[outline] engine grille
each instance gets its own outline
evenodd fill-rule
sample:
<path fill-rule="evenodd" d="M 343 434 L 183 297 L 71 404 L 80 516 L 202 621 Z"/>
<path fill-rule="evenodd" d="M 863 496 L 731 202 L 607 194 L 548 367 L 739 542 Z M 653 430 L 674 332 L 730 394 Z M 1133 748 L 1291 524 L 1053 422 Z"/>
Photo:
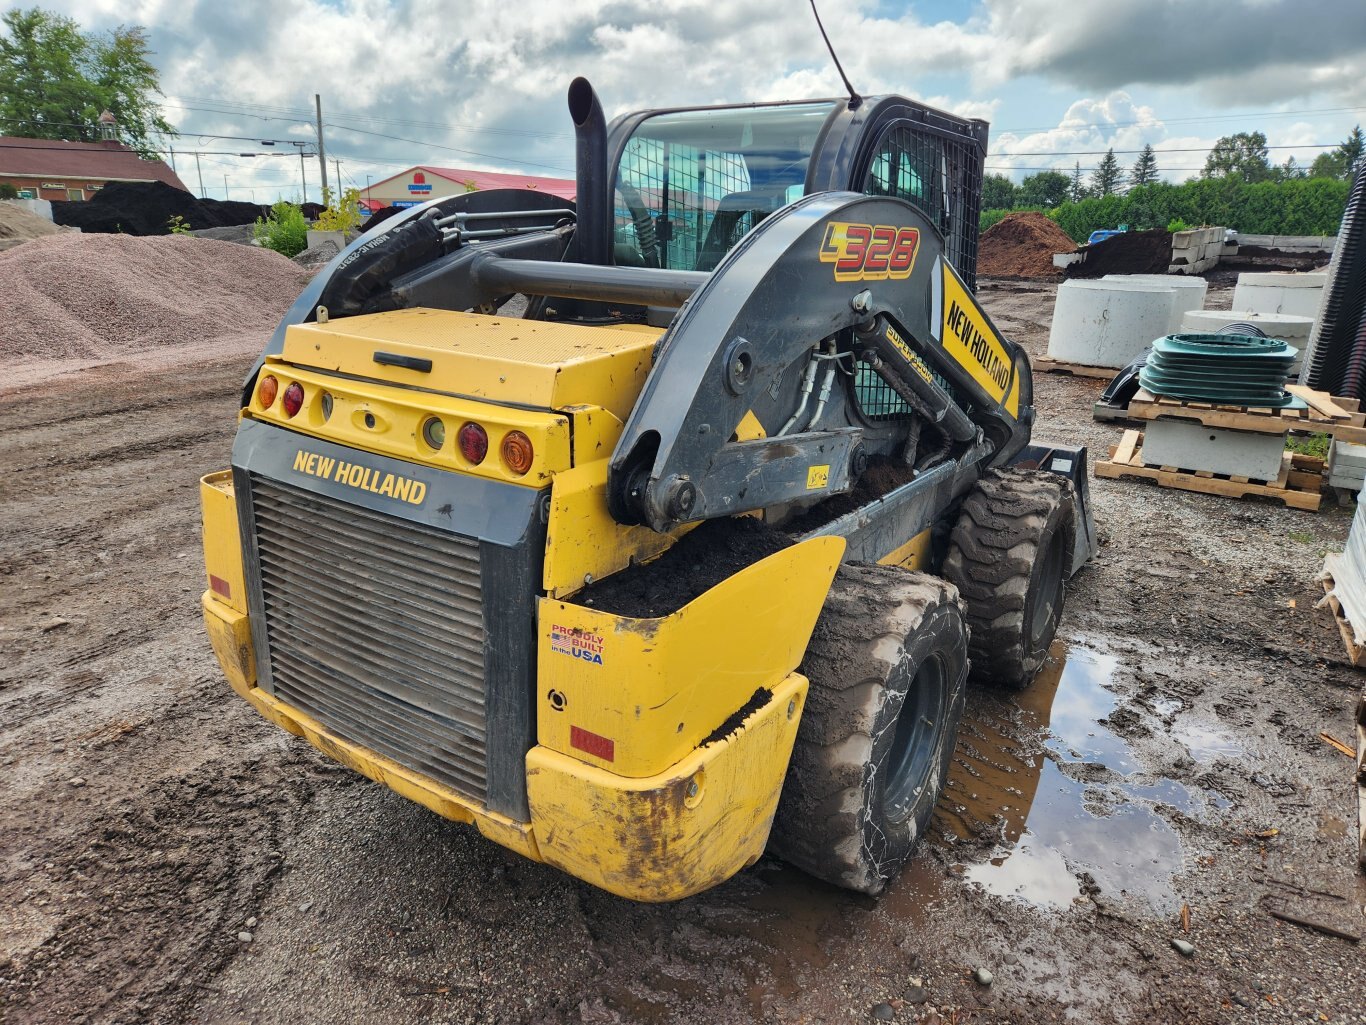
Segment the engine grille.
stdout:
<path fill-rule="evenodd" d="M 281 700 L 309 714 L 337 734 L 483 802 L 487 795 L 486 702 L 479 543 L 304 491 L 252 473 L 250 480 L 272 691 Z"/>

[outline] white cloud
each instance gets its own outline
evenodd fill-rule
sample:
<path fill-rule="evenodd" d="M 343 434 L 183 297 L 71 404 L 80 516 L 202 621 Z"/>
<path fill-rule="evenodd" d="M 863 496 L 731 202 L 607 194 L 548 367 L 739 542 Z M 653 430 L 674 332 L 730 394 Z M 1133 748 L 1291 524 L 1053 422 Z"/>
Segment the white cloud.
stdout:
<path fill-rule="evenodd" d="M 417 145 L 328 127 L 329 144 L 356 180 L 377 179 L 415 162 L 552 173 L 573 163 L 563 91 L 579 73 L 595 81 L 609 115 L 643 107 L 839 95 L 843 88 L 803 0 L 727 0 L 461 0 L 275 0 L 49 0 L 91 29 L 138 22 L 150 28 L 172 121 L 185 130 L 229 135 L 312 138 L 303 120 L 317 91 L 332 122 L 420 141 Z M 1056 0 L 983 0 L 963 23 L 921 21 L 910 5 L 897 16 L 884 15 L 875 0 L 824 0 L 821 12 L 853 84 L 863 92 L 935 93 L 933 102 L 965 115 L 991 118 L 1021 85 L 1042 80 L 1083 95 L 1051 129 L 997 138 L 993 149 L 1013 153 L 1169 144 L 1174 141 L 1152 109 L 1131 99 L 1139 85 L 1176 88 L 1216 106 L 1291 106 L 1311 96 L 1316 107 L 1365 105 L 1366 23 L 1359 0 L 1220 0 L 1119 0 L 1061 3 Z M 214 182 L 227 170 L 236 185 L 257 184 L 259 199 L 293 188 L 298 162 L 259 160 L 260 168 L 233 157 L 214 160 Z M 206 112 L 207 102 L 289 108 L 227 114 Z M 209 142 L 200 149 L 251 149 L 250 143 Z M 1019 157 L 1013 166 L 1048 166 L 1049 159 Z M 949 93 L 959 81 L 973 84 L 973 95 Z M 343 121 L 341 113 L 375 119 Z"/>

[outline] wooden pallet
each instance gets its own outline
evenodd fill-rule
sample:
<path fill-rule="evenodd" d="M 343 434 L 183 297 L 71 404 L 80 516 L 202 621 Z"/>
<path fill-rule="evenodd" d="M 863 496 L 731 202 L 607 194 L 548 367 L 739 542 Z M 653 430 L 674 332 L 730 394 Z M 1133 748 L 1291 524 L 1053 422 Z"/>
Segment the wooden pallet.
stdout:
<path fill-rule="evenodd" d="M 1306 401 L 1307 409 L 1279 409 L 1226 405 L 1156 396 L 1141 387 L 1129 403 L 1128 414 L 1137 419 L 1178 419 L 1198 422 L 1204 426 L 1267 433 L 1283 433 L 1289 430 L 1330 434 L 1339 440 L 1366 443 L 1366 415 L 1359 411 L 1357 400 L 1338 398 L 1297 385 L 1289 385 L 1286 390 Z"/>
<path fill-rule="evenodd" d="M 1325 565 L 1322 583 L 1325 593 L 1325 600 L 1333 615 L 1346 649 L 1350 663 L 1354 666 L 1361 666 L 1366 663 L 1366 646 L 1358 645 L 1355 640 L 1355 634 L 1352 626 L 1347 619 L 1341 604 L 1337 597 L 1332 592 L 1334 581 L 1332 575 L 1328 572 Z"/>
<path fill-rule="evenodd" d="M 1154 480 L 1161 486 L 1201 493 L 1233 497 L 1259 496 L 1283 501 L 1288 507 L 1316 512 L 1320 507 L 1324 465 L 1322 460 L 1297 453 L 1286 452 L 1276 481 L 1256 482 L 1244 477 L 1217 475 L 1209 471 L 1196 471 L 1144 463 L 1142 449 L 1143 433 L 1137 430 L 1127 430 L 1119 445 L 1111 447 L 1109 460 L 1098 460 L 1094 465 L 1094 475 L 1099 478 L 1118 479 L 1122 477 L 1136 477 Z"/>
<path fill-rule="evenodd" d="M 1119 368 L 1100 367 L 1057 360 L 1045 355 L 1030 358 L 1033 370 L 1044 372 L 1068 374 L 1074 376 L 1109 380 L 1119 373 Z"/>

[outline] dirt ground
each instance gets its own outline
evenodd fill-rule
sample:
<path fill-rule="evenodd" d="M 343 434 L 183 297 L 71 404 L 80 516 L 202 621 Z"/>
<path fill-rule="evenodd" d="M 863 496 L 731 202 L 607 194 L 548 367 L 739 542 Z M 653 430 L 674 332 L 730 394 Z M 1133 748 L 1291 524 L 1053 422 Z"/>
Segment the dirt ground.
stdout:
<path fill-rule="evenodd" d="M 975 689 L 931 840 L 880 902 L 841 893 L 768 859 L 716 890 L 669 906 L 632 905 L 513 855 L 341 768 L 252 713 L 223 683 L 201 628 L 197 477 L 227 464 L 240 384 L 255 347 L 167 353 L 154 364 L 92 367 L 0 395 L 0 1020 L 9 1025 L 87 1022 L 422 1023 L 909 1022 L 1366 1022 L 1366 957 L 1358 944 L 1272 918 L 1273 909 L 1361 934 L 1366 887 L 1354 871 L 1355 797 L 1347 759 L 1317 737 L 1322 730 L 1346 741 L 1362 675 L 1348 665 L 1315 579 L 1324 552 L 1341 546 L 1350 516 L 1329 502 L 1321 513 L 1158 489 L 1144 482 L 1090 480 L 1102 553 L 1073 583 L 1053 664 L 1021 695 Z M 1101 455 L 1122 429 L 1090 419 L 1100 382 L 1039 374 L 1037 438 L 1084 442 Z M 988 281 L 981 294 L 1002 329 L 1043 352 L 1053 286 Z"/>

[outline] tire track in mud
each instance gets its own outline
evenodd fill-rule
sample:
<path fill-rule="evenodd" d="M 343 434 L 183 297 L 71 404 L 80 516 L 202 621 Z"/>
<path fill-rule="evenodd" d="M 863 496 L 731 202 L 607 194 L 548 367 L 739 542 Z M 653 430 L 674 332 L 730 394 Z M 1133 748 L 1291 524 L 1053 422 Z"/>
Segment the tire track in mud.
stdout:
<path fill-rule="evenodd" d="M 281 870 L 281 850 L 317 790 L 306 753 L 282 758 L 264 781 L 254 761 L 227 754 L 212 758 L 184 776 L 155 779 L 139 792 L 121 797 L 58 844 L 21 850 L 18 876 L 3 887 L 54 919 L 48 935 L 32 949 L 13 953 L 0 970 L 0 986 L 11 1025 L 59 1020 L 81 1022 L 181 1021 L 202 988 L 239 949 L 232 936 Z"/>

